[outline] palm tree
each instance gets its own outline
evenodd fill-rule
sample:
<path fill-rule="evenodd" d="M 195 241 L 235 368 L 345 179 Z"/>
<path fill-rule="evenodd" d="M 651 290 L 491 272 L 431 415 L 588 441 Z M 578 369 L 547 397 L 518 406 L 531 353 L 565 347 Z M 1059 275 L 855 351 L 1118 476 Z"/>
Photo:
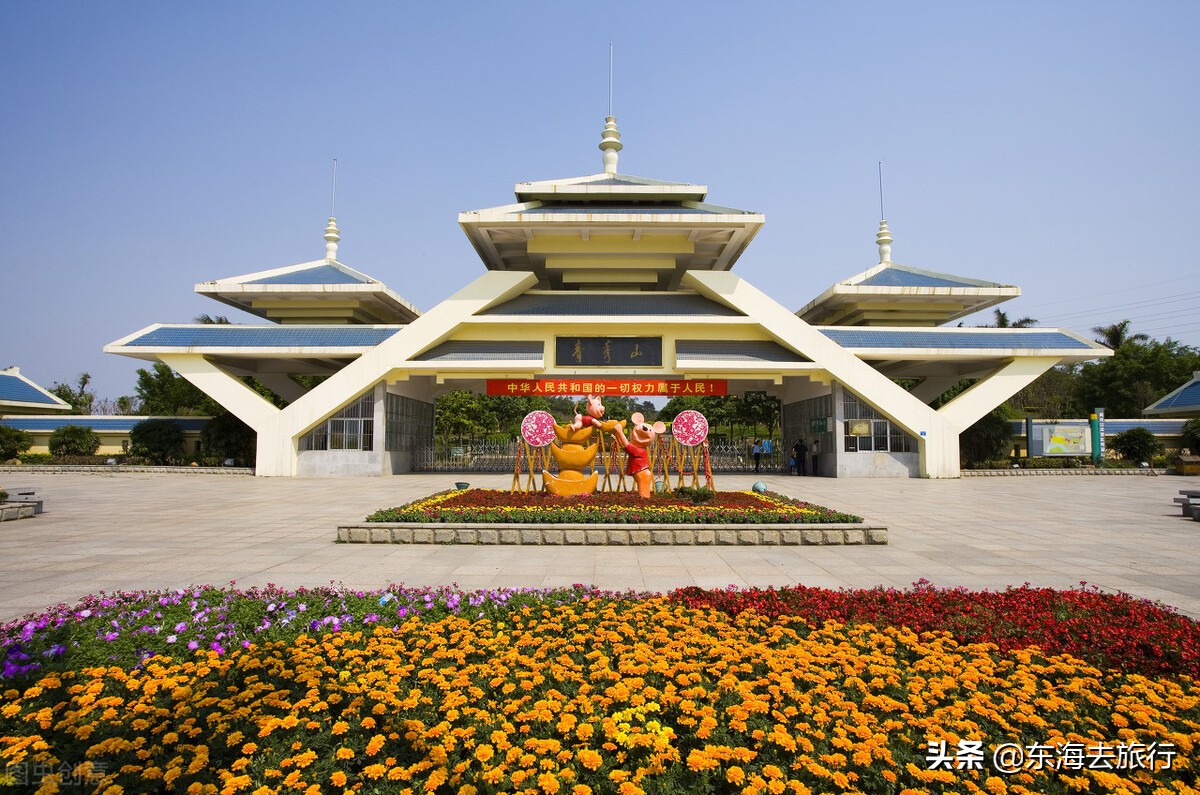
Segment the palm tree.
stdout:
<path fill-rule="evenodd" d="M 994 309 L 995 321 L 993 328 L 1027 328 L 1036 325 L 1039 321 L 1030 317 L 1025 317 L 1015 321 L 1010 321 L 1006 313 L 999 309 Z"/>
<path fill-rule="evenodd" d="M 212 316 L 206 313 L 204 313 L 197 316 L 192 321 L 199 324 L 212 324 L 223 325 L 230 324 L 230 320 L 226 316 L 220 315 Z"/>
<path fill-rule="evenodd" d="M 1145 333 L 1129 334 L 1130 320 L 1127 319 L 1111 325 L 1094 327 L 1090 330 L 1097 335 L 1096 341 L 1114 350 L 1127 343 L 1133 343 L 1138 344 L 1148 342 L 1151 338 Z"/>

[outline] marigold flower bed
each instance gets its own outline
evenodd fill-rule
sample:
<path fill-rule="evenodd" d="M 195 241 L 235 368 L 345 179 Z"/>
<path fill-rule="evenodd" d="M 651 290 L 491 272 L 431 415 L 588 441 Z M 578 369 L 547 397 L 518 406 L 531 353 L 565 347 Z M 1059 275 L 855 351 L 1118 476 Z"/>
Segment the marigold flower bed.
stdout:
<path fill-rule="evenodd" d="M 629 493 L 601 492 L 588 496 L 560 497 L 539 492 L 523 493 L 489 489 L 467 489 L 443 492 L 398 507 L 381 510 L 365 518 L 367 522 L 591 524 L 604 523 L 719 524 L 811 524 L 861 522 L 862 518 L 770 492 L 713 492 L 711 498 L 699 503 L 677 492 L 660 492 L 645 501 Z"/>
<path fill-rule="evenodd" d="M 1200 682 L 1184 674 L 1151 678 L 1028 647 L 1004 651 L 991 643 L 963 643 L 949 633 L 827 621 L 822 617 L 685 607 L 690 590 L 669 597 L 606 593 L 586 588 L 460 594 L 449 589 L 413 591 L 396 588 L 383 592 L 201 589 L 98 597 L 0 628 L 6 659 L 16 646 L 26 668 L 0 680 L 0 770 L 35 765 L 86 781 L 89 792 L 274 792 L 529 793 L 904 793 L 942 792 L 1039 793 L 1193 793 L 1200 766 Z M 1157 769 L 1035 768 L 1003 776 L 986 761 L 981 769 L 930 769 L 929 745 L 964 741 L 1089 747 L 1139 743 L 1159 751 Z M 136 645 L 167 631 L 180 652 L 144 658 Z M 79 662 L 127 636 L 132 639 L 107 666 Z M 218 626 L 226 645 L 189 651 L 186 643 Z M 949 605 L 973 595 L 919 586 L 922 596 L 946 594 Z M 1096 623 L 1114 620 L 1119 611 L 1098 609 Z M 49 778 L 39 791 L 57 791 Z"/>

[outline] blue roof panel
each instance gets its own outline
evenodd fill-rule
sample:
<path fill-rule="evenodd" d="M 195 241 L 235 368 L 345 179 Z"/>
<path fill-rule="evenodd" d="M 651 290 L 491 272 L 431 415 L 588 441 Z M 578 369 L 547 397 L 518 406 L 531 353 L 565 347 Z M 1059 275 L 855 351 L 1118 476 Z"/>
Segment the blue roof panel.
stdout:
<path fill-rule="evenodd" d="M 53 431 L 68 425 L 81 425 L 97 431 L 120 432 L 128 432 L 132 427 L 149 418 L 142 416 L 108 416 L 104 417 L 68 415 L 51 417 L 15 417 L 0 419 L 0 424 L 20 430 L 31 431 Z M 185 431 L 200 431 L 210 420 L 206 417 L 188 417 L 184 418 L 171 418 Z"/>
<path fill-rule="evenodd" d="M 133 347 L 260 347 L 264 348 L 331 347 L 335 348 L 374 347 L 398 332 L 403 327 L 335 326 L 261 326 L 206 325 L 178 327 L 166 326 L 154 329 L 123 344 Z"/>
<path fill-rule="evenodd" d="M 823 334 L 845 348 L 937 349 L 974 350 L 1007 349 L 1037 350 L 1044 349 L 1091 349 L 1088 344 L 1062 332 L 1017 330 L 997 332 L 980 332 L 941 330 L 907 330 L 846 327 L 820 329 Z"/>
<path fill-rule="evenodd" d="M 1167 409 L 1182 410 L 1195 408 L 1200 410 L 1200 380 L 1195 380 L 1181 389 L 1178 393 L 1164 398 L 1150 407 L 1157 410 Z"/>
<path fill-rule="evenodd" d="M 18 376 L 10 374 L 0 374 L 0 400 L 15 402 L 34 403 L 44 404 L 48 406 L 58 406 L 63 405 L 42 392 Z"/>
<path fill-rule="evenodd" d="M 978 287 L 979 285 L 970 282 L 938 277 L 932 275 L 912 272 L 896 268 L 886 268 L 853 286 L 919 287 Z"/>
<path fill-rule="evenodd" d="M 313 285 L 340 284 L 360 284 L 369 283 L 328 264 L 323 264 L 314 267 L 276 275 L 245 282 L 245 284 Z"/>

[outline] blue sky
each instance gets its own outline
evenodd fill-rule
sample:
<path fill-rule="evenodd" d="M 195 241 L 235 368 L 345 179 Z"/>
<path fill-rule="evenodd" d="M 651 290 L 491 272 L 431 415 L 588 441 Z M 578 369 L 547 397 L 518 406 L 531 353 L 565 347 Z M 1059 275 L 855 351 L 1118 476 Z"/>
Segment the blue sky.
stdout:
<path fill-rule="evenodd" d="M 187 322 L 202 311 L 250 319 L 192 292 L 196 282 L 320 258 L 330 202 L 330 163 L 338 158 L 337 215 L 343 236 L 339 259 L 381 280 L 425 311 L 483 269 L 456 221 L 457 212 L 512 202 L 513 183 L 600 172 L 599 138 L 608 101 L 608 43 L 615 44 L 615 111 L 623 137 L 621 172 L 708 185 L 710 201 L 765 213 L 768 222 L 735 271 L 795 310 L 835 282 L 877 263 L 878 161 L 884 161 L 885 206 L 897 263 L 1022 286 L 1006 312 L 1086 333 L 1094 325 L 1130 318 L 1135 330 L 1200 346 L 1194 230 L 1200 211 L 1200 92 L 1199 3 L 1147 3 L 427 3 L 29 3 L 8 5 L 0 38 L 0 70 L 7 78 L 0 134 L 5 165 L 0 200 L 4 228 L 0 366 L 15 364 L 45 387 L 88 370 L 101 397 L 131 394 L 138 361 L 101 353 L 102 345 L 154 322 Z"/>

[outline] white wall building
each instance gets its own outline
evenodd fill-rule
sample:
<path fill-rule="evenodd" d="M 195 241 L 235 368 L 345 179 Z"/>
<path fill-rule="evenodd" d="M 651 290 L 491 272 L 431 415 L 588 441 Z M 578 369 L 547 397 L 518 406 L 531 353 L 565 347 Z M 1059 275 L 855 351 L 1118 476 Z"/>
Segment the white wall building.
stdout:
<path fill-rule="evenodd" d="M 879 264 L 834 286 L 796 313 L 731 272 L 765 221 L 763 215 L 709 203 L 705 186 L 634 177 L 616 171 L 621 142 L 614 118 L 607 117 L 601 144 L 604 171 L 590 176 L 517 184 L 516 203 L 460 214 L 459 222 L 487 271 L 424 315 L 381 283 L 337 261 L 338 229 L 329 219 L 325 259 L 196 285 L 195 291 L 272 321 L 261 325 L 152 325 L 109 344 L 104 351 L 166 363 L 246 422 L 258 433 L 257 475 L 384 474 L 411 471 L 413 450 L 432 440 L 433 400 L 445 390 L 468 389 L 503 394 L 733 394 L 764 390 L 783 401 L 783 439 L 820 440 L 822 476 L 958 477 L 958 434 L 1055 364 L 1111 356 L 1111 351 L 1064 329 L 943 328 L 944 324 L 1020 295 L 1017 287 L 910 268 L 891 262 L 891 235 L 884 220 L 877 234 Z M 280 410 L 241 382 L 250 374 L 291 403 Z M 972 387 L 935 411 L 929 403 L 963 378 L 978 379 Z M 311 390 L 300 386 L 293 375 L 329 376 Z M 895 378 L 919 379 L 910 392 L 897 385 Z"/>

